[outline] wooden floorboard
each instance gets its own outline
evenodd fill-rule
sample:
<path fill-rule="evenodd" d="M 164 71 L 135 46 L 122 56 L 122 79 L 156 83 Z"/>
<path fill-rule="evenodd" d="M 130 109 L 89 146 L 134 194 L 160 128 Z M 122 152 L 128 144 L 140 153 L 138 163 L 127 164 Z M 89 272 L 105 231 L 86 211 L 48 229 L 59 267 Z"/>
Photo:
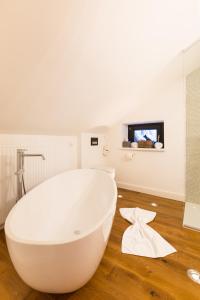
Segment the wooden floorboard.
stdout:
<path fill-rule="evenodd" d="M 175 300 L 200 300 L 200 286 L 187 278 L 186 271 L 189 267 L 200 270 L 200 233 L 182 227 L 182 223 L 184 207 L 184 203 L 140 193 L 120 189 L 119 192 L 123 198 L 118 198 L 118 204 L 110 239 L 100 266 L 94 276 L 89 283 L 79 290 L 70 294 L 56 295 L 44 294 L 31 289 L 21 280 L 15 271 L 10 260 L 7 250 L 3 231 L 0 232 L 0 300 L 76 300 L 80 299 L 84 300 L 112 300 L 116 299 L 137 300 L 158 299 Z M 172 254 L 164 258 L 154 259 L 124 254 L 120 252 L 122 234 L 129 225 L 119 214 L 119 207 L 138 207 L 151 210 L 156 211 L 157 215 L 154 221 L 150 225 L 172 244 L 177 249 L 177 253 Z M 150 206 L 152 202 L 158 203 L 157 207 Z"/>

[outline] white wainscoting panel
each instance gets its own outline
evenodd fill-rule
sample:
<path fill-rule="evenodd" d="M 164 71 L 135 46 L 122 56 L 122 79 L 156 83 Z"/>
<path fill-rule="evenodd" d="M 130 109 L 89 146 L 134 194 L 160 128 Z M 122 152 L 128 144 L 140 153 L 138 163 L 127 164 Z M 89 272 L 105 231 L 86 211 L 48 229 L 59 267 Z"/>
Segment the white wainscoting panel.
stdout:
<path fill-rule="evenodd" d="M 14 135 L 0 134 L 0 225 L 4 222 L 8 213 L 17 200 L 16 177 L 15 173 L 17 168 L 16 163 L 16 152 L 18 148 L 27 149 L 27 153 L 41 153 L 45 155 L 45 160 L 35 157 L 25 158 L 25 183 L 27 191 L 47 179 L 65 170 L 77 168 L 77 137 L 71 136 L 60 136 Z"/>

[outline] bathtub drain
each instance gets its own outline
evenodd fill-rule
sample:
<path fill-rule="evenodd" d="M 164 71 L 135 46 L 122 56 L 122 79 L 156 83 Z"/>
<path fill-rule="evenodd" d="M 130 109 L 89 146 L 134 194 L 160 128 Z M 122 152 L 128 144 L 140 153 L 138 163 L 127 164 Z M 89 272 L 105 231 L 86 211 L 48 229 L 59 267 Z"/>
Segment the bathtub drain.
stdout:
<path fill-rule="evenodd" d="M 80 234 L 80 230 L 75 230 L 74 233 L 75 235 L 79 235 Z"/>

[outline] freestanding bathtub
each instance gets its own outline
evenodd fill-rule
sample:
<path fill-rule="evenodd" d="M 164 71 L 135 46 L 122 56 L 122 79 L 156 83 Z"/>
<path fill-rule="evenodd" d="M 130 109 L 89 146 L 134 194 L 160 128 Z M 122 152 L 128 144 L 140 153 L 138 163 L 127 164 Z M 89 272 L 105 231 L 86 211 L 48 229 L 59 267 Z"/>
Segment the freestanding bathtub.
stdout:
<path fill-rule="evenodd" d="M 27 284 L 33 288 L 44 292 L 55 293 L 60 293 L 71 292 L 83 286 L 94 274 L 102 258 L 109 237 L 116 208 L 117 192 L 115 181 L 106 173 L 101 171 L 83 169 L 81 170 L 67 171 L 48 180 L 36 187 L 22 198 L 13 208 L 6 219 L 5 228 L 6 237 L 9 253 L 16 270 L 20 276 Z"/>

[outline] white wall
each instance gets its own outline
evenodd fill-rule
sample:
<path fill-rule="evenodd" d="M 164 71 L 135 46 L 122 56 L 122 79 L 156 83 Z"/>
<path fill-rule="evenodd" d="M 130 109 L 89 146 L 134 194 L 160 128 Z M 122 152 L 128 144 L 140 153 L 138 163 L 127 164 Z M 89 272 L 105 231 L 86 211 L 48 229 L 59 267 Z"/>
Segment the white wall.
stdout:
<path fill-rule="evenodd" d="M 82 133 L 81 136 L 81 167 L 83 168 L 87 168 L 106 165 L 107 159 L 108 158 L 103 155 L 103 148 L 106 144 L 106 138 L 105 134 L 93 133 Z M 98 139 L 98 146 L 91 146 L 91 137 L 97 137 Z"/>
<path fill-rule="evenodd" d="M 46 160 L 44 161 L 39 158 L 25 158 L 25 183 L 27 190 L 28 190 L 48 178 L 58 173 L 68 169 L 72 169 L 77 167 L 77 138 L 72 136 L 49 136 L 27 135 L 5 135 L 1 134 L 0 137 L 0 225 L 4 222 L 7 214 L 15 202 L 17 197 L 16 188 L 16 177 L 14 174 L 16 170 L 16 152 L 17 148 L 28 149 L 27 153 L 41 153 L 45 155 Z"/>
<path fill-rule="evenodd" d="M 169 0 L 165 1 L 153 0 L 60 0 L 44 0 L 40 1 L 30 0 L 0 0 L 0 7 L 0 133 L 48 134 L 78 134 L 83 131 L 88 131 L 92 126 L 110 125 L 119 121 L 121 117 L 129 113 L 133 100 L 136 104 L 140 99 L 137 95 L 145 89 L 150 80 L 180 51 L 192 43 L 200 35 L 200 19 L 197 5 L 200 0 Z"/>
<path fill-rule="evenodd" d="M 188 47 L 184 52 L 183 50 L 184 64 L 184 72 L 185 76 L 186 76 L 199 68 L 200 68 L 200 39 Z"/>
<path fill-rule="evenodd" d="M 134 111 L 126 118 L 111 128 L 108 139 L 111 150 L 109 164 L 116 168 L 116 178 L 119 186 L 130 189 L 180 200 L 184 200 L 185 190 L 185 107 L 184 84 L 182 55 L 179 55 L 163 72 L 154 82 L 154 90 L 150 89 L 145 91 L 147 96 L 141 99 L 141 105 L 136 107 Z M 134 157 L 132 161 L 128 161 L 124 159 L 124 155 L 125 151 L 120 150 L 122 139 L 122 123 L 157 121 L 158 120 L 164 120 L 165 126 L 165 152 L 134 152 Z"/>

